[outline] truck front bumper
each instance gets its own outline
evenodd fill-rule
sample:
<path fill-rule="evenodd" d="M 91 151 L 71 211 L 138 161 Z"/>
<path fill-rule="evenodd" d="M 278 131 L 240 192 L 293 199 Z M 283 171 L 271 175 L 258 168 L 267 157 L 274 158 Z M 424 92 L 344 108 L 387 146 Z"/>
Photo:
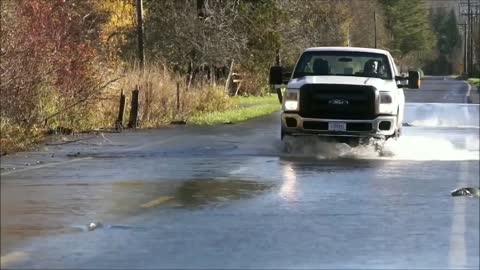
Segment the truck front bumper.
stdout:
<path fill-rule="evenodd" d="M 381 115 L 372 120 L 360 120 L 338 119 L 303 118 L 297 114 L 291 113 L 281 113 L 282 130 L 287 134 L 297 136 L 307 135 L 330 136 L 357 137 L 363 137 L 384 139 L 394 135 L 397 123 L 397 115 Z M 347 128 L 343 131 L 329 130 L 329 122 L 333 123 L 336 122 L 345 123 Z"/>

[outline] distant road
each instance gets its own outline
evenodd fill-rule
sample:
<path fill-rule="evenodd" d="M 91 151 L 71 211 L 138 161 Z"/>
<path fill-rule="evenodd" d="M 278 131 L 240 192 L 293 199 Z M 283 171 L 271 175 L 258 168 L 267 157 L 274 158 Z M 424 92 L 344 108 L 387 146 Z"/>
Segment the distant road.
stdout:
<path fill-rule="evenodd" d="M 466 98 L 469 87 L 464 81 L 457 80 L 453 78 L 446 76 L 427 76 L 422 79 L 421 89 L 409 89 L 405 90 L 406 102 L 422 103 L 466 103 Z"/>

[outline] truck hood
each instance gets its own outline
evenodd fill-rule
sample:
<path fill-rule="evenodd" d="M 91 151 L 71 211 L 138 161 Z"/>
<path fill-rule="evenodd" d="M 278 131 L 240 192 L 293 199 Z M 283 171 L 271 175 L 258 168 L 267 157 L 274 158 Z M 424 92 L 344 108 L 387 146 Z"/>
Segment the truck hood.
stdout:
<path fill-rule="evenodd" d="M 292 79 L 288 84 L 288 88 L 297 89 L 301 88 L 304 84 L 342 84 L 351 85 L 368 86 L 372 86 L 379 90 L 389 90 L 398 88 L 395 81 L 391 80 L 385 80 L 377 78 L 360 77 L 350 76 L 307 76 L 296 79 Z"/>

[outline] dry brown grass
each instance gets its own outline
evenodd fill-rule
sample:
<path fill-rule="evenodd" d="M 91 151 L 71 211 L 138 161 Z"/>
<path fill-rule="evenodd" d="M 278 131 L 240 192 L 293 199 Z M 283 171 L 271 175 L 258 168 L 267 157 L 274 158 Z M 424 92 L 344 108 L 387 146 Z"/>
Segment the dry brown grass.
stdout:
<path fill-rule="evenodd" d="M 127 96 L 127 117 L 131 93 L 138 86 L 140 90 L 140 108 L 139 115 L 141 127 L 149 128 L 154 127 L 159 127 L 175 120 L 187 120 L 194 115 L 204 112 L 222 111 L 227 109 L 233 105 L 229 97 L 224 91 L 223 87 L 208 86 L 186 89 L 184 78 L 177 76 L 173 76 L 161 67 L 152 66 L 147 68 L 142 73 L 139 69 L 134 69 L 126 72 L 124 77 L 119 83 L 120 89 L 124 89 Z M 177 83 L 179 88 L 179 106 L 177 103 Z M 118 89 L 117 97 L 121 91 Z M 112 108 L 116 111 L 119 109 Z"/>
<path fill-rule="evenodd" d="M 1 132 L 0 141 L 0 155 L 4 155 L 12 152 L 25 150 L 29 149 L 41 140 L 42 136 L 42 132 L 35 128 L 31 128 L 27 129 L 15 124 L 10 120 L 5 118 L 0 118 L 0 128 Z"/>

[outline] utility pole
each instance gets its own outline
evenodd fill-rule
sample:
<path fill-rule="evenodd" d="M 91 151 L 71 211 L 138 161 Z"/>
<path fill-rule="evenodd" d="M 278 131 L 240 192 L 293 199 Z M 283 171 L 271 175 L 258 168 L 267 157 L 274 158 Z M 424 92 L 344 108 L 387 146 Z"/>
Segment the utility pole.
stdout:
<path fill-rule="evenodd" d="M 460 2 L 460 11 L 461 15 L 466 16 L 466 21 L 465 19 L 466 24 L 467 42 L 467 60 L 466 64 L 467 68 L 467 76 L 474 76 L 474 61 L 473 59 L 475 55 L 474 32 L 474 19 L 477 12 L 476 10 L 474 13 L 474 9 L 477 10 L 480 8 L 480 3 L 473 4 L 472 2 L 478 2 L 478 0 L 468 0 L 465 2 Z"/>
<path fill-rule="evenodd" d="M 281 66 L 281 60 L 280 49 L 277 49 L 276 52 L 276 62 L 275 60 L 276 66 Z"/>
<path fill-rule="evenodd" d="M 136 0 L 137 21 L 137 31 L 138 51 L 138 57 L 140 65 L 141 70 L 143 71 L 144 69 L 145 60 L 144 43 L 144 33 L 143 12 L 143 0 Z"/>
<path fill-rule="evenodd" d="M 480 78 L 480 58 L 478 54 L 480 54 L 480 44 L 478 44 L 480 41 L 480 36 L 478 33 L 480 30 L 480 23 L 479 25 L 480 19 L 479 20 L 480 12 L 480 1 L 478 1 L 478 2 L 475 6 L 475 14 L 472 14 L 473 18 L 474 18 L 473 23 L 477 39 L 473 42 L 473 37 L 472 40 L 472 46 L 475 47 L 474 52 L 472 55 L 472 58 L 475 57 L 476 55 L 477 67 L 478 65 L 477 74 L 473 74 L 473 77 L 477 77 Z M 473 65 L 474 60 L 472 59 L 472 67 Z M 476 45 L 473 43 L 478 43 Z M 476 53 L 477 55 L 474 54 Z"/>
<path fill-rule="evenodd" d="M 473 30 L 472 23 L 471 4 L 471 0 L 468 0 L 467 3 L 467 18 L 469 33 L 469 45 L 468 64 L 468 75 L 472 77 L 473 67 L 473 33 L 472 28 Z"/>
<path fill-rule="evenodd" d="M 467 45 L 468 41 L 467 36 L 467 24 L 465 23 L 461 23 L 463 24 L 458 24 L 463 27 L 463 43 L 464 47 L 463 56 L 463 75 L 467 75 L 467 70 L 468 72 L 467 65 Z"/>
<path fill-rule="evenodd" d="M 377 30 L 376 15 L 376 11 L 374 11 L 374 48 L 377 48 Z"/>

